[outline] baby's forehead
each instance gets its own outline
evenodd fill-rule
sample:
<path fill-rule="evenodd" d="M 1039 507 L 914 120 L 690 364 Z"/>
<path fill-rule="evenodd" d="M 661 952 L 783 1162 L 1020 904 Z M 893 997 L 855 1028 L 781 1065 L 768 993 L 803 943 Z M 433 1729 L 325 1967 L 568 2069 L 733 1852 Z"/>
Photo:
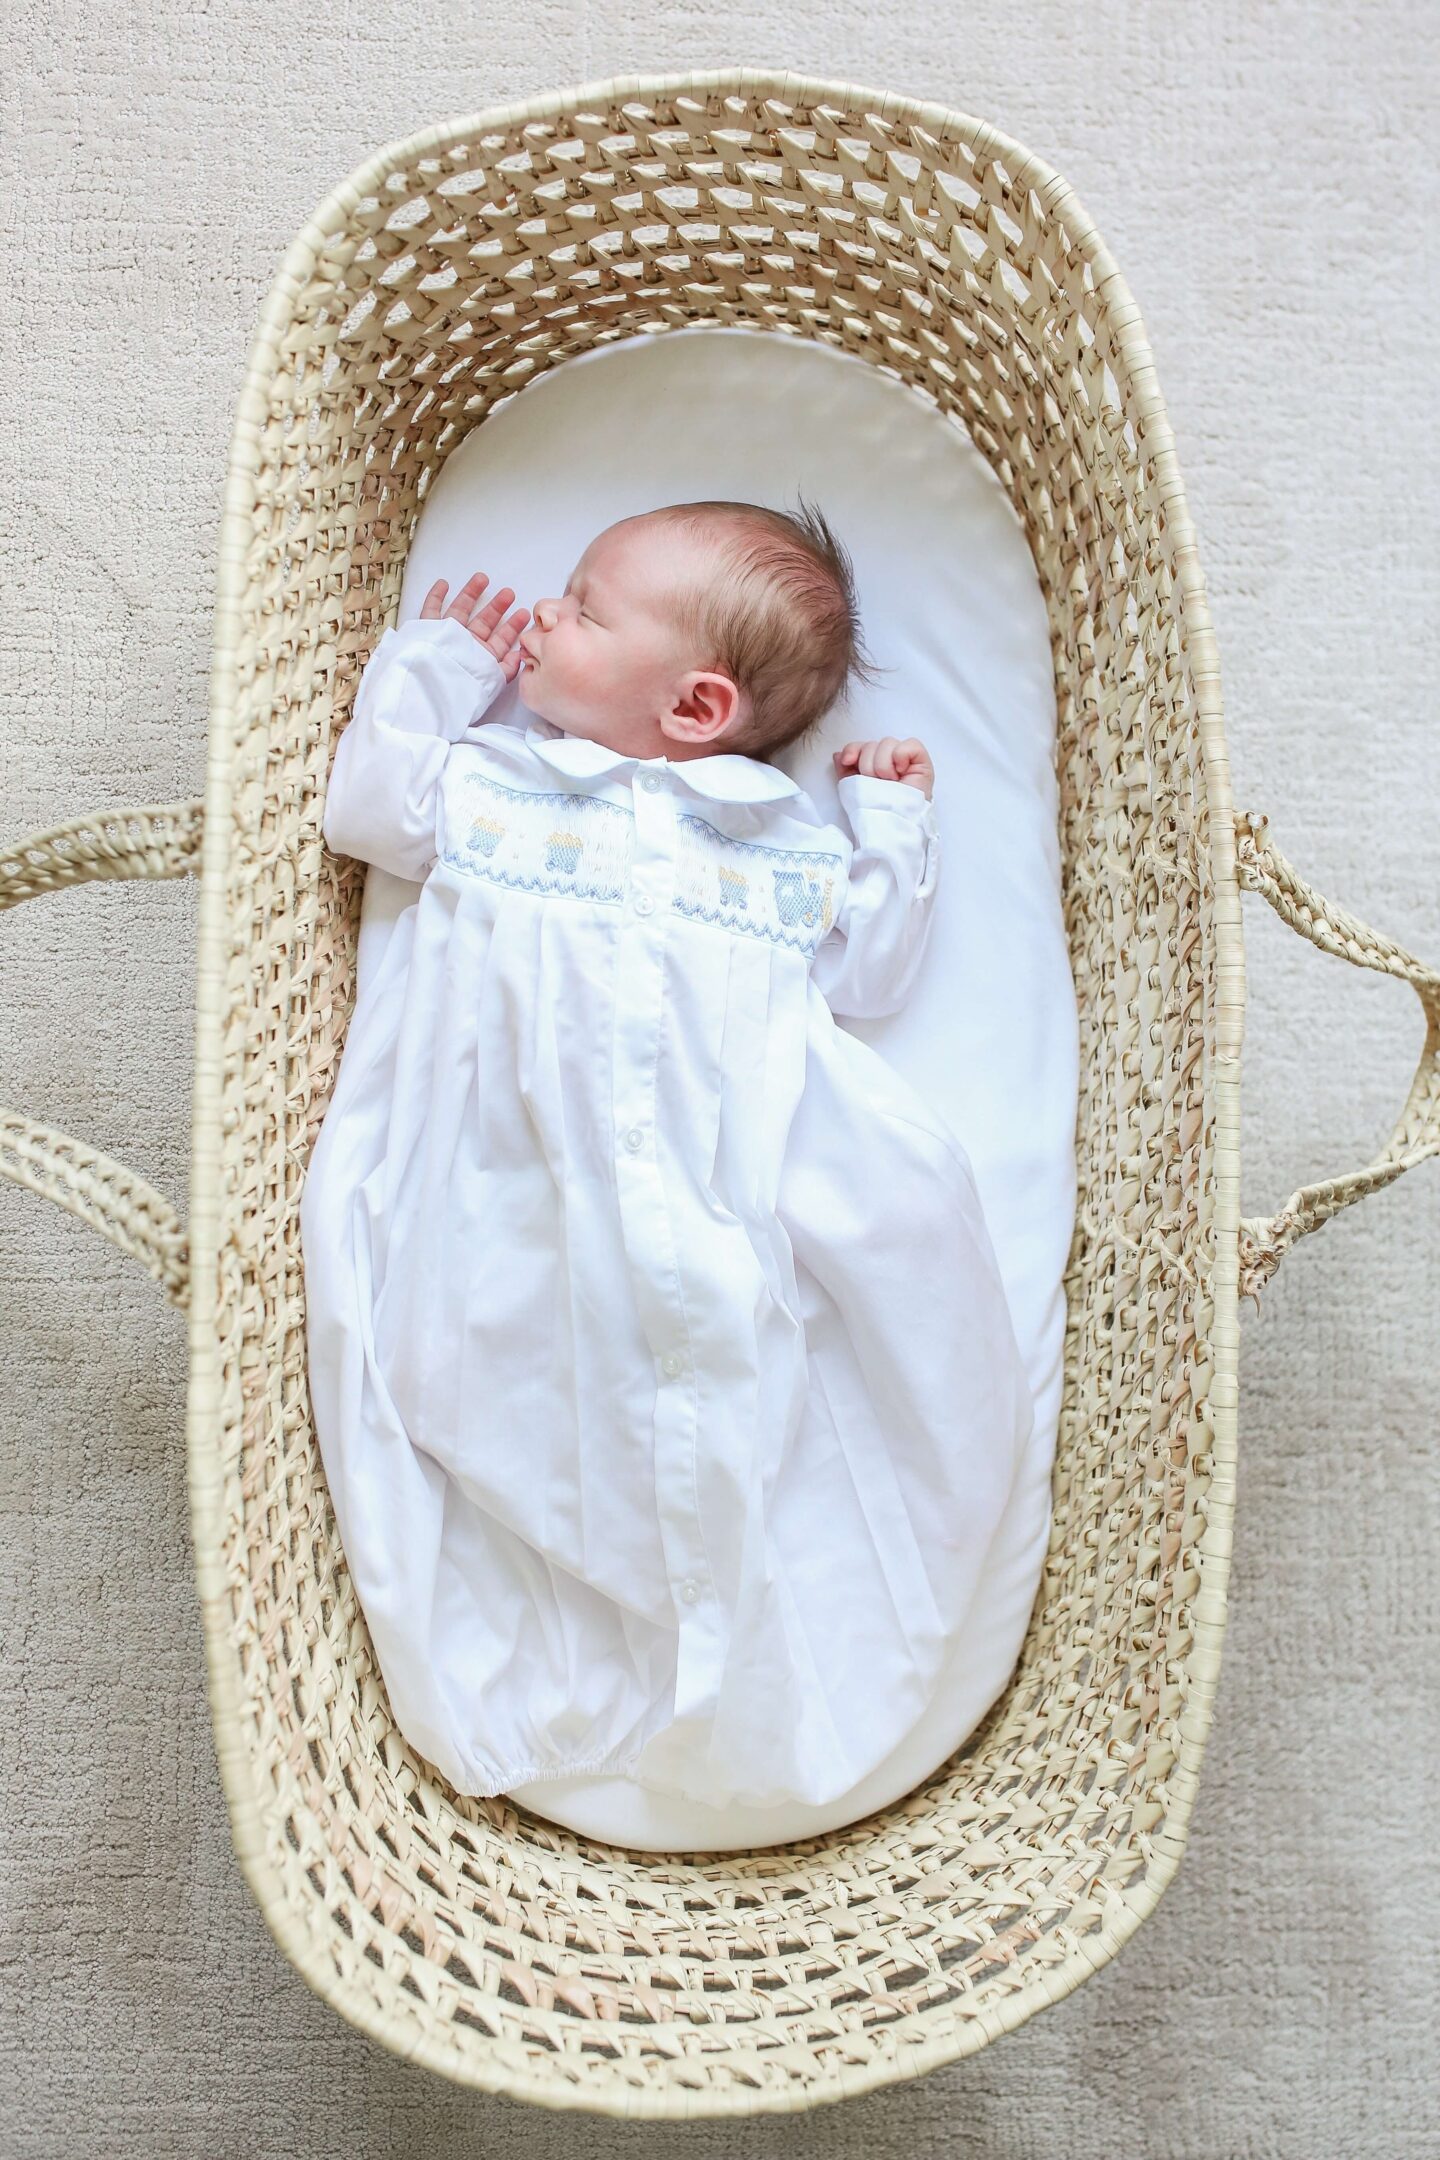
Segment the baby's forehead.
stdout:
<path fill-rule="evenodd" d="M 657 566 L 683 571 L 687 581 L 722 574 L 726 561 L 725 535 L 720 528 L 667 521 L 637 521 L 612 528 L 592 542 L 582 558 L 586 572 L 605 579 L 653 579 Z"/>
<path fill-rule="evenodd" d="M 597 589 L 653 602 L 661 590 L 673 587 L 679 577 L 688 586 L 720 578 L 725 567 L 718 532 L 696 531 L 677 525 L 635 522 L 606 529 L 588 545 L 574 567 L 572 583 L 591 582 Z"/>

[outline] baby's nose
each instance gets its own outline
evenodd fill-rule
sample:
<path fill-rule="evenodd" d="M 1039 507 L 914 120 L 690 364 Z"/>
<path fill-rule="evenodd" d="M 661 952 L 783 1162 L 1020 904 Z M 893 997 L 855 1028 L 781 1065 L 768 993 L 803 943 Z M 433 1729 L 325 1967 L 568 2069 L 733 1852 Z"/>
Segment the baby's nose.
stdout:
<path fill-rule="evenodd" d="M 547 598 L 536 602 L 534 608 L 534 619 L 540 630 L 547 631 L 553 626 L 557 611 L 557 603 Z"/>

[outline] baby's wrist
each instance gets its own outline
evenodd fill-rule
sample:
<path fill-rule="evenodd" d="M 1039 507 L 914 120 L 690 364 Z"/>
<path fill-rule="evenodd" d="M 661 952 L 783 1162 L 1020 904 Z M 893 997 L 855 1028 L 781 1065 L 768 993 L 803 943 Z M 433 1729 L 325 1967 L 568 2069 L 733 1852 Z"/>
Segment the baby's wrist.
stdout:
<path fill-rule="evenodd" d="M 454 616 L 437 618 L 414 617 L 400 627 L 407 632 L 423 633 L 487 687 L 501 688 L 505 680 L 504 665 L 490 649 Z"/>

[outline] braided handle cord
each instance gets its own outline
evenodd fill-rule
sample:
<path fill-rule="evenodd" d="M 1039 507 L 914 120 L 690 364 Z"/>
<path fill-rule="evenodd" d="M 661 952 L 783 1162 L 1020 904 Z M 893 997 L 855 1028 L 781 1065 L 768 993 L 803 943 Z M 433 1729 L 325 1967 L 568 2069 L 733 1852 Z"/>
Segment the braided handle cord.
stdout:
<path fill-rule="evenodd" d="M 1262 895 L 1286 923 L 1322 951 L 1411 982 L 1418 995 L 1428 1023 L 1425 1042 L 1406 1104 L 1385 1148 L 1365 1169 L 1298 1188 L 1274 1216 L 1241 1219 L 1239 1294 L 1255 1296 L 1274 1273 L 1285 1250 L 1346 1207 L 1387 1184 L 1424 1159 L 1440 1153 L 1440 974 L 1317 894 L 1270 841 L 1268 819 L 1260 813 L 1236 815 L 1237 869 L 1240 886 Z"/>
<path fill-rule="evenodd" d="M 0 1107 L 0 1175 L 44 1195 L 92 1225 L 117 1246 L 137 1258 L 178 1308 L 187 1309 L 189 1299 L 188 1235 L 180 1216 L 152 1186 L 113 1158 L 60 1131 Z M 204 802 L 193 800 L 92 813 L 0 850 L 0 910 L 64 887 L 100 880 L 168 879 L 199 871 Z"/>
<path fill-rule="evenodd" d="M 1363 1170 L 1298 1188 L 1274 1216 L 1246 1218 L 1240 1224 L 1240 1295 L 1257 1296 L 1288 1248 L 1355 1201 L 1391 1182 L 1417 1163 L 1440 1152 L 1440 974 L 1314 892 L 1269 840 L 1269 820 L 1261 813 L 1236 817 L 1237 871 L 1241 886 L 1262 895 L 1286 923 L 1323 951 L 1411 982 L 1428 1020 L 1426 1040 L 1406 1104 L 1384 1150 Z M 84 1219 L 143 1265 L 179 1309 L 189 1307 L 188 1237 L 179 1215 L 154 1188 L 115 1159 L 54 1128 L 0 1108 L 0 1175 L 40 1193 Z M 198 799 L 90 814 L 0 850 L 0 911 L 49 891 L 102 879 L 167 879 L 199 871 L 204 803 Z"/>

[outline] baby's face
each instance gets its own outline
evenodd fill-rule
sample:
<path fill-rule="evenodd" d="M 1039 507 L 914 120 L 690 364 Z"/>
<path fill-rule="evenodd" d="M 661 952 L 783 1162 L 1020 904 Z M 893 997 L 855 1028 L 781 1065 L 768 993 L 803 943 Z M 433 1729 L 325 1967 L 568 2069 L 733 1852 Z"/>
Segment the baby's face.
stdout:
<path fill-rule="evenodd" d="M 562 597 L 536 600 L 531 625 L 521 634 L 520 700 L 531 712 L 570 733 L 596 740 L 629 756 L 690 755 L 724 747 L 715 737 L 741 710 L 740 694 L 724 676 L 695 668 L 666 607 L 679 578 L 704 576 L 711 565 L 691 536 L 637 518 L 606 528 L 584 550 Z"/>

